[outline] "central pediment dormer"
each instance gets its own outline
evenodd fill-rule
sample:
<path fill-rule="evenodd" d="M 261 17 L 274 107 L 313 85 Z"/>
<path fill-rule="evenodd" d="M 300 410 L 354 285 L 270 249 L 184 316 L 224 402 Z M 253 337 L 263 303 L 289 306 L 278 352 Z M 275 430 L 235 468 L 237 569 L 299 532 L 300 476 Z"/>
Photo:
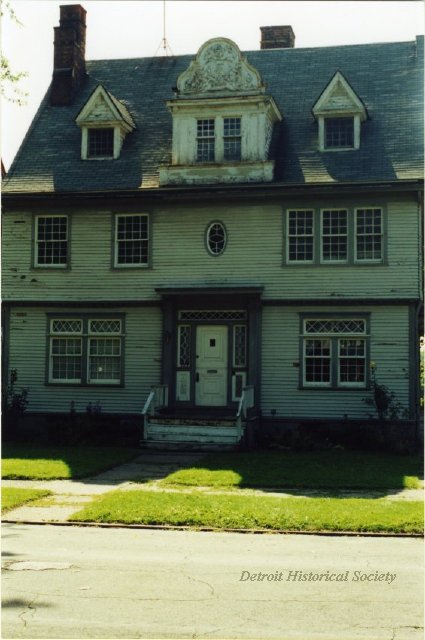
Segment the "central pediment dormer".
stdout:
<path fill-rule="evenodd" d="M 208 41 L 200 48 L 196 57 L 177 79 L 176 97 L 167 102 L 173 121 L 172 164 L 160 167 L 160 184 L 188 184 L 268 182 L 273 179 L 274 162 L 267 158 L 274 124 L 283 118 L 272 97 L 265 94 L 265 86 L 259 73 L 244 57 L 235 43 L 225 38 L 215 38 Z"/>

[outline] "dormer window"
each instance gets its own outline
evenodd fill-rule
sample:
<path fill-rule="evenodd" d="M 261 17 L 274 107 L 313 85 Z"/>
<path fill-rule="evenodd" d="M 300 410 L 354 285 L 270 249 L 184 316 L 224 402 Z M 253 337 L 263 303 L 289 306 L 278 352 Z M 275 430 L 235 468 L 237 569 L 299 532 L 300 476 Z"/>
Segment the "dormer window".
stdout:
<path fill-rule="evenodd" d="M 160 167 L 160 185 L 187 184 L 270 182 L 274 178 L 274 160 L 268 157 L 274 125 L 283 118 L 272 96 L 265 95 L 265 86 L 257 70 L 250 65 L 233 42 L 225 38 L 215 38 L 206 42 L 200 49 L 196 57 L 177 79 L 176 97 L 166 102 L 172 114 L 173 126 L 172 157 L 170 162 Z"/>
<path fill-rule="evenodd" d="M 114 156 L 114 129 L 110 128 L 88 128 L 87 155 L 88 158 L 110 158 Z"/>
<path fill-rule="evenodd" d="M 92 94 L 89 99 L 76 118 L 76 123 L 81 129 L 81 159 L 86 160 L 110 160 L 119 158 L 124 140 L 127 134 L 135 129 L 135 123 L 125 105 L 108 92 L 103 86 L 99 85 Z"/>
<path fill-rule="evenodd" d="M 325 143 L 324 145 L 326 149 L 345 148 L 354 148 L 354 117 L 339 117 L 337 118 L 324 118 L 325 132 Z"/>
<path fill-rule="evenodd" d="M 312 111 L 315 118 L 318 122 L 318 145 L 320 151 L 331 151 L 354 150 L 360 148 L 361 123 L 367 119 L 367 112 L 364 104 L 341 73 L 337 71 L 314 105 Z"/>
<path fill-rule="evenodd" d="M 236 162 L 241 161 L 242 153 L 241 117 L 219 117 L 207 119 L 197 119 L 197 148 L 196 159 L 198 163 L 211 162 Z"/>

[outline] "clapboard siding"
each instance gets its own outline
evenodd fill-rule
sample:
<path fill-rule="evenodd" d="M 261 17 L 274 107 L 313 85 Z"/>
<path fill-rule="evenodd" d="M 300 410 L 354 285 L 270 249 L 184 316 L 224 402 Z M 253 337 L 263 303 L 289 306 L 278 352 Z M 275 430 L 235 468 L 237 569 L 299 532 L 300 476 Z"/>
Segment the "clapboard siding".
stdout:
<path fill-rule="evenodd" d="M 234 204 L 223 206 L 197 206 L 192 204 L 148 209 L 141 207 L 137 211 L 151 213 L 152 247 L 152 261 L 148 268 L 112 269 L 112 211 L 79 210 L 71 212 L 71 269 L 31 269 L 32 212 L 6 213 L 3 222 L 3 296 L 5 300 L 77 301 L 84 300 L 153 300 L 159 298 L 154 288 L 160 285 L 250 284 L 264 286 L 264 299 L 300 298 L 322 299 L 332 297 L 409 298 L 420 297 L 419 216 L 417 203 L 408 195 L 377 202 L 364 199 L 292 200 L 261 204 Z M 282 266 L 283 226 L 283 210 L 296 207 L 373 206 L 383 205 L 387 212 L 388 264 L 381 266 Z M 224 253 L 219 257 L 210 256 L 205 247 L 205 230 L 212 220 L 219 220 L 225 224 L 228 235 L 228 245 Z"/>
<path fill-rule="evenodd" d="M 299 389 L 299 366 L 299 347 L 299 313 L 314 312 L 319 316 L 322 312 L 355 314 L 355 309 L 348 307 L 311 307 L 305 306 L 298 308 L 268 307 L 263 310 L 262 373 L 262 413 L 264 417 L 272 416 L 308 418 L 367 418 L 370 413 L 374 413 L 373 408 L 364 403 L 363 399 L 370 394 L 365 390 L 337 390 Z M 396 394 L 396 399 L 407 409 L 409 400 L 409 362 L 408 307 L 394 307 L 364 306 L 362 312 L 370 312 L 371 346 L 370 354 L 371 360 L 376 363 L 376 375 L 379 382 L 385 385 Z"/>
<path fill-rule="evenodd" d="M 10 318 L 9 359 L 11 368 L 18 369 L 18 386 L 29 388 L 29 400 L 28 411 L 67 412 L 70 408 L 70 402 L 74 401 L 76 410 L 83 413 L 88 403 L 100 402 L 103 412 L 130 413 L 141 412 L 151 386 L 160 382 L 161 357 L 161 312 L 159 308 L 120 309 L 115 312 L 125 313 L 125 387 L 99 387 L 92 385 L 88 387 L 45 385 L 47 313 L 63 313 L 63 309 L 50 307 L 45 309 L 34 308 L 12 309 Z M 74 316 L 78 317 L 78 313 L 90 313 L 91 309 L 75 310 Z M 92 310 L 94 318 L 100 311 Z M 108 315 L 114 313 L 114 309 L 108 309 Z"/>

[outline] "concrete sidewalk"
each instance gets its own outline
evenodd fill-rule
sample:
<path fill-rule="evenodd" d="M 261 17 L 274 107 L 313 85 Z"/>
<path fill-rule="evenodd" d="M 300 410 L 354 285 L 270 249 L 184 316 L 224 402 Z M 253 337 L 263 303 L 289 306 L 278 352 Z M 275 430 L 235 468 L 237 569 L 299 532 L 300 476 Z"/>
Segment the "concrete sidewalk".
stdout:
<path fill-rule="evenodd" d="M 159 481 L 179 469 L 192 466 L 204 456 L 204 452 L 164 452 L 144 451 L 133 460 L 89 478 L 77 480 L 2 480 L 2 487 L 9 487 L 50 490 L 53 494 L 34 504 L 30 503 L 7 512 L 2 518 L 3 522 L 21 522 L 34 523 L 47 522 L 62 523 L 96 497 L 113 490 L 131 490 L 191 492 L 195 490 L 206 491 L 210 494 L 237 494 L 264 496 L 312 498 L 322 496 L 338 496 L 342 498 L 385 498 L 389 500 L 399 500 L 422 501 L 424 497 L 424 489 L 397 489 L 385 491 L 335 490 L 285 489 L 236 489 L 232 490 L 205 488 L 172 489 L 161 486 Z"/>

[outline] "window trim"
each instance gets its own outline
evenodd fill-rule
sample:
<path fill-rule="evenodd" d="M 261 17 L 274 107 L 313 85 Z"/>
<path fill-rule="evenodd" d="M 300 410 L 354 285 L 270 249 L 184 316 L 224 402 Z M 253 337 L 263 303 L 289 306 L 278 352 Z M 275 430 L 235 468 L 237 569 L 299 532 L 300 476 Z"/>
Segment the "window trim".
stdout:
<path fill-rule="evenodd" d="M 320 264 L 327 265 L 336 265 L 347 264 L 349 257 L 350 247 L 349 210 L 345 207 L 330 207 L 328 208 L 321 208 L 320 211 Z M 328 260 L 324 258 L 323 241 L 324 241 L 323 222 L 325 212 L 341 212 L 344 211 L 346 215 L 346 232 L 345 236 L 342 234 L 330 235 L 325 237 L 346 237 L 346 257 L 342 259 L 332 259 Z"/>
<path fill-rule="evenodd" d="M 318 311 L 299 313 L 299 390 L 306 390 L 361 391 L 370 388 L 370 353 L 371 347 L 370 312 L 322 312 Z M 305 380 L 306 369 L 305 356 L 305 344 L 307 339 L 330 339 L 330 381 L 325 383 L 317 382 L 309 382 Z M 365 378 L 364 382 L 340 382 L 340 359 L 339 344 L 342 339 L 364 339 L 364 346 Z M 321 333 L 306 333 L 304 323 L 308 320 L 364 320 L 364 332 L 340 333 L 325 332 Z"/>
<path fill-rule="evenodd" d="M 121 141 L 120 127 L 116 125 L 104 123 L 100 123 L 95 125 L 82 125 L 81 146 L 81 159 L 88 161 L 102 161 L 109 160 L 109 161 L 118 159 L 120 155 L 122 140 Z M 103 156 L 89 156 L 89 130 L 93 130 L 95 129 L 113 129 L 113 152 L 111 155 Z"/>
<path fill-rule="evenodd" d="M 242 114 L 216 114 L 207 116 L 209 115 L 195 117 L 196 142 L 194 152 L 194 166 L 221 164 L 229 165 L 234 164 L 238 164 L 244 161 L 244 144 L 243 125 L 244 119 Z M 214 138 L 214 159 L 210 161 L 200 161 L 197 159 L 198 155 L 198 140 L 203 138 L 198 138 L 198 122 L 202 120 L 212 120 L 214 123 L 214 136 L 209 136 Z M 224 154 L 224 143 L 225 139 L 224 130 L 224 121 L 227 119 L 240 120 L 240 151 L 240 159 L 225 159 Z"/>
<path fill-rule="evenodd" d="M 125 387 L 125 339 L 126 335 L 125 326 L 126 315 L 122 313 L 90 313 L 84 312 L 82 313 L 46 313 L 45 384 L 49 386 L 80 387 L 96 388 L 103 387 Z M 120 364 L 119 371 L 120 377 L 119 381 L 113 380 L 91 380 L 89 371 L 90 359 L 89 347 L 90 339 L 102 337 L 116 338 L 120 340 Z M 52 355 L 51 351 L 52 339 L 61 336 L 65 338 L 77 337 L 81 338 L 81 380 L 53 379 L 52 374 Z M 94 320 L 120 320 L 120 333 L 96 333 L 90 332 L 90 323 Z M 81 320 L 82 327 L 80 332 L 56 333 L 51 329 L 53 320 Z"/>
<path fill-rule="evenodd" d="M 204 238 L 205 246 L 207 251 L 210 256 L 217 258 L 223 255 L 226 250 L 228 242 L 228 234 L 227 229 L 223 222 L 219 220 L 213 220 L 207 224 L 205 231 Z M 220 252 L 216 253 L 210 250 L 209 241 L 209 235 L 210 231 L 214 225 L 220 225 L 224 232 L 224 242 L 223 247 Z"/>
<path fill-rule="evenodd" d="M 71 217 L 69 214 L 57 213 L 52 214 L 38 213 L 33 216 L 32 233 L 32 267 L 35 269 L 51 269 L 70 270 L 70 258 L 71 236 Z M 66 256 L 66 263 L 62 264 L 38 264 L 38 222 L 39 218 L 66 218 L 67 224 L 67 237 L 66 241 L 67 245 Z"/>
<path fill-rule="evenodd" d="M 282 267 L 298 268 L 307 267 L 341 267 L 388 266 L 387 249 L 387 209 L 384 204 L 348 205 L 339 204 L 328 206 L 307 206 L 285 207 L 282 214 L 283 218 L 282 225 L 283 232 L 282 247 Z M 323 260 L 322 233 L 322 211 L 338 211 L 343 210 L 347 211 L 347 259 L 343 261 L 331 261 Z M 381 259 L 357 259 L 357 238 L 356 227 L 357 211 L 366 209 L 379 209 L 381 213 Z M 293 211 L 313 211 L 313 259 L 309 261 L 289 259 L 289 214 Z"/>
<path fill-rule="evenodd" d="M 354 151 L 360 149 L 360 137 L 361 125 L 360 114 L 356 113 L 346 113 L 342 114 L 338 113 L 330 113 L 326 115 L 318 115 L 318 133 L 319 151 L 328 153 Z M 335 119 L 338 118 L 345 118 L 353 120 L 353 146 L 340 146 L 330 147 L 326 146 L 326 120 L 331 119 Z"/>
<path fill-rule="evenodd" d="M 151 214 L 147 212 L 130 212 L 117 212 L 113 213 L 112 218 L 111 231 L 112 229 L 112 268 L 117 270 L 126 269 L 146 269 L 151 267 L 152 230 L 151 219 Z M 134 216 L 147 217 L 147 261 L 144 263 L 118 263 L 118 242 L 117 233 L 118 219 L 121 217 L 136 217 Z"/>
<path fill-rule="evenodd" d="M 385 238 L 385 230 L 386 226 L 384 216 L 384 209 L 380 206 L 363 206 L 359 207 L 354 207 L 353 215 L 354 217 L 354 228 L 353 232 L 354 238 L 354 261 L 356 265 L 360 264 L 384 264 L 385 260 L 385 249 L 386 245 Z M 380 213 L 381 229 L 380 233 L 381 243 L 381 258 L 374 258 L 360 259 L 358 256 L 358 246 L 357 239 L 358 235 L 357 230 L 357 221 L 358 211 L 363 210 L 369 210 L 379 209 Z"/>

